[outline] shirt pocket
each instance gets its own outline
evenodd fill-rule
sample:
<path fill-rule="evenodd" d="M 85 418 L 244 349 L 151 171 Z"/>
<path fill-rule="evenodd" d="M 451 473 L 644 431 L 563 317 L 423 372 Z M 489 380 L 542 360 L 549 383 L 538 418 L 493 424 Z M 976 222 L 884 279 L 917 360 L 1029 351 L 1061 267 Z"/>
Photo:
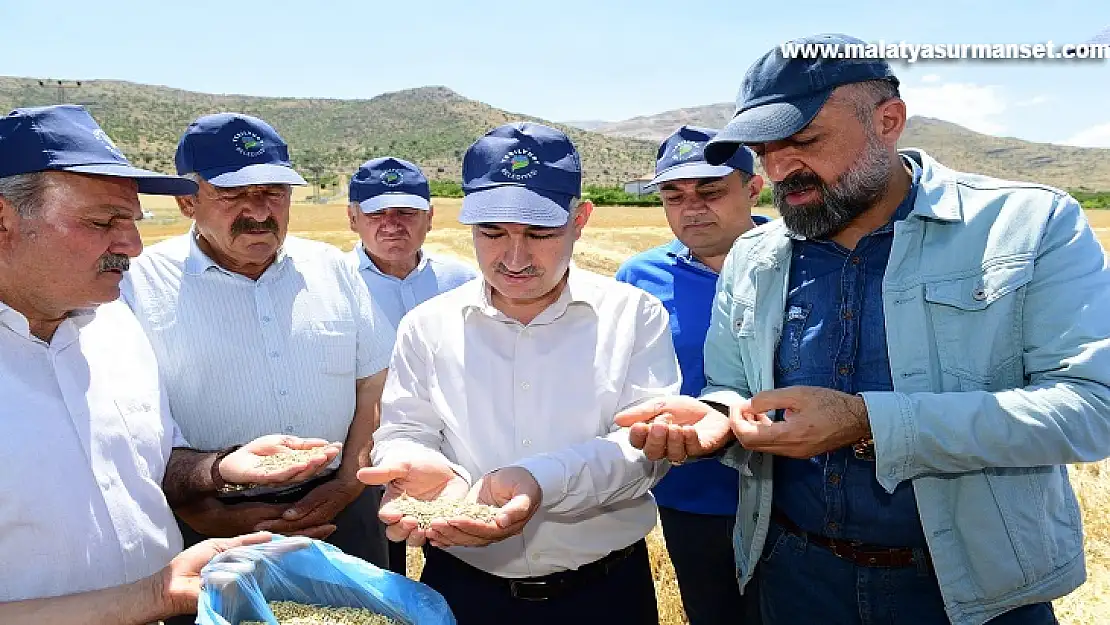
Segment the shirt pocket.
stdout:
<path fill-rule="evenodd" d="M 1022 331 L 1022 309 L 1025 287 L 1033 278 L 1033 262 L 1031 258 L 1011 258 L 987 265 L 971 275 L 925 283 L 924 294 L 942 371 L 961 380 L 961 390 L 995 390 L 1021 381 Z"/>
<path fill-rule="evenodd" d="M 349 375 L 353 377 L 356 369 L 357 337 L 354 321 L 318 321 L 313 323 L 313 352 L 322 373 L 330 375 L 343 376 Z"/>

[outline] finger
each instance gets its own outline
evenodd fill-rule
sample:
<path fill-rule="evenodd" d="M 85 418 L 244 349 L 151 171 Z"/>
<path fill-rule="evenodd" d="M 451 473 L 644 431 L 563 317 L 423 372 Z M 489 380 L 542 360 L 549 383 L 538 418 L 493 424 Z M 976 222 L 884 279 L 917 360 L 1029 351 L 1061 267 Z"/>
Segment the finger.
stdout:
<path fill-rule="evenodd" d="M 217 540 L 217 548 L 222 551 L 241 546 L 246 546 L 264 543 L 272 540 L 273 536 L 270 532 L 261 531 L 232 538 Z"/>
<path fill-rule="evenodd" d="M 534 503 L 531 496 L 524 494 L 517 494 L 504 505 L 500 507 L 495 519 L 497 526 L 504 528 L 517 523 L 524 522 L 531 516 L 534 508 Z"/>
<path fill-rule="evenodd" d="M 424 531 L 418 529 L 411 532 L 405 542 L 407 546 L 419 547 L 423 546 L 427 541 L 426 536 Z"/>
<path fill-rule="evenodd" d="M 629 442 L 634 448 L 643 449 L 647 441 L 650 425 L 646 423 L 636 423 L 631 425 L 629 431 Z"/>
<path fill-rule="evenodd" d="M 683 426 L 671 425 L 668 428 L 666 445 L 667 457 L 670 462 L 682 462 L 687 458 L 685 437 L 683 431 Z"/>
<path fill-rule="evenodd" d="M 398 463 L 387 465 L 366 467 L 358 470 L 356 476 L 358 480 L 368 485 L 383 485 L 395 480 L 400 480 L 406 478 L 409 474 L 411 465 L 407 463 Z"/>
<path fill-rule="evenodd" d="M 302 450 L 317 448 L 321 448 L 330 445 L 341 445 L 341 443 L 333 443 L 321 438 L 286 437 L 284 444 L 291 449 Z"/>
<path fill-rule="evenodd" d="M 289 535 L 296 536 L 303 536 L 319 540 L 324 540 L 336 530 L 336 526 L 333 524 L 327 524 L 314 527 L 298 530 L 290 533 Z"/>
<path fill-rule="evenodd" d="M 757 393 L 750 399 L 737 405 L 741 412 L 755 415 L 781 409 L 798 409 L 799 394 L 795 388 L 783 388 L 764 391 Z"/>
<path fill-rule="evenodd" d="M 386 535 L 389 540 L 396 542 L 400 542 L 408 540 L 412 533 L 418 531 L 418 523 L 416 519 L 412 517 L 402 517 L 395 522 L 386 524 Z"/>
<path fill-rule="evenodd" d="M 663 423 L 651 423 L 647 439 L 643 451 L 648 458 L 653 461 L 660 460 L 666 456 L 666 447 L 668 435 L 668 426 Z"/>
<path fill-rule="evenodd" d="M 668 402 L 667 398 L 659 398 L 661 399 L 649 400 L 628 408 L 618 413 L 614 418 L 614 423 L 620 427 L 628 427 L 636 423 L 651 421 L 661 413 L 666 411 L 668 406 Z"/>
<path fill-rule="evenodd" d="M 488 545 L 496 540 L 492 537 L 501 532 L 499 528 L 480 527 L 476 530 L 473 525 L 482 525 L 470 519 L 456 519 L 452 522 L 458 522 L 464 527 L 472 531 L 479 531 L 491 538 L 472 534 L 444 520 L 433 521 L 432 525 L 426 532 L 427 538 L 438 546 L 466 546 L 475 547 Z"/>

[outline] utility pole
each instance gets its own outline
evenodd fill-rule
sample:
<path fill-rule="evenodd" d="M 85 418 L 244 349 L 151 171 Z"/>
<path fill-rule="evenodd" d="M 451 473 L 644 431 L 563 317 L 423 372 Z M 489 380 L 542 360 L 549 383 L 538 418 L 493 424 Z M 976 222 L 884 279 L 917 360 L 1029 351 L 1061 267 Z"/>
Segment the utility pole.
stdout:
<path fill-rule="evenodd" d="M 57 89 L 57 103 L 62 104 L 66 102 L 65 90 L 74 90 L 82 86 L 81 81 L 45 80 L 38 80 L 40 86 L 45 88 L 49 87 L 53 87 Z"/>

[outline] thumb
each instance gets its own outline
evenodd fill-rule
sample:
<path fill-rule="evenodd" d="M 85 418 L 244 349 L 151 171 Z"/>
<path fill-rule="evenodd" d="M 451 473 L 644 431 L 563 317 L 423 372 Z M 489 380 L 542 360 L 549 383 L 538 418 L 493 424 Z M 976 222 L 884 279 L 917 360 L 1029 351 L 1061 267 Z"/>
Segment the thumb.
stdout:
<path fill-rule="evenodd" d="M 403 479 L 408 476 L 411 467 L 409 463 L 397 463 L 393 464 L 367 467 L 358 470 L 356 476 L 359 481 L 368 485 L 384 485 L 394 480 Z"/>
<path fill-rule="evenodd" d="M 615 424 L 620 427 L 627 427 L 637 423 L 650 421 L 662 413 L 668 411 L 668 403 L 666 398 L 659 398 L 657 399 L 645 401 L 621 411 L 616 414 L 614 420 Z"/>
<path fill-rule="evenodd" d="M 500 507 L 496 519 L 497 525 L 503 529 L 511 525 L 519 522 L 527 518 L 532 507 L 532 497 L 528 494 L 518 494 L 513 497 L 505 505 Z"/>
<path fill-rule="evenodd" d="M 781 409 L 798 409 L 799 392 L 792 388 L 784 388 L 759 392 L 749 400 L 738 405 L 740 412 L 752 415 L 756 415 Z"/>

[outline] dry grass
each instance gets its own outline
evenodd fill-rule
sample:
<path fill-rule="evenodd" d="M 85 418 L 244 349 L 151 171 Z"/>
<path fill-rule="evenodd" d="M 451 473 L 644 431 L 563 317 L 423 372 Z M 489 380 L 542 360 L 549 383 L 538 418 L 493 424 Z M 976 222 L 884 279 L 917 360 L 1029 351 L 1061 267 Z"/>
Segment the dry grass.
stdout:
<path fill-rule="evenodd" d="M 1100 463 L 1072 467 L 1072 480 L 1081 501 L 1085 524 L 1088 582 L 1074 593 L 1057 602 L 1058 617 L 1063 625 L 1093 625 L 1107 622 L 1110 614 L 1110 520 L 1105 511 L 1110 509 L 1110 460 Z M 597 207 L 576 249 L 575 258 L 578 265 L 603 273 L 613 273 L 623 259 L 633 253 L 669 240 L 670 232 L 659 210 L 651 208 Z M 297 235 L 327 241 L 347 251 L 357 238 L 348 228 L 344 206 L 296 204 L 293 209 L 289 231 Z M 460 201 L 439 199 L 435 204 L 437 210 L 433 230 L 427 239 L 427 248 L 432 252 L 453 253 L 473 263 L 469 230 L 456 222 Z M 649 539 L 662 625 L 678 625 L 686 623 L 671 566 L 667 557 L 661 533 L 657 527 Z M 185 232 L 190 224 L 177 213 L 171 199 L 144 196 L 143 205 L 155 213 L 155 218 L 140 226 L 147 244 Z M 1110 249 L 1110 211 L 1092 211 L 1088 215 L 1105 249 Z M 422 564 L 418 550 L 410 550 L 410 570 L 418 572 Z"/>

